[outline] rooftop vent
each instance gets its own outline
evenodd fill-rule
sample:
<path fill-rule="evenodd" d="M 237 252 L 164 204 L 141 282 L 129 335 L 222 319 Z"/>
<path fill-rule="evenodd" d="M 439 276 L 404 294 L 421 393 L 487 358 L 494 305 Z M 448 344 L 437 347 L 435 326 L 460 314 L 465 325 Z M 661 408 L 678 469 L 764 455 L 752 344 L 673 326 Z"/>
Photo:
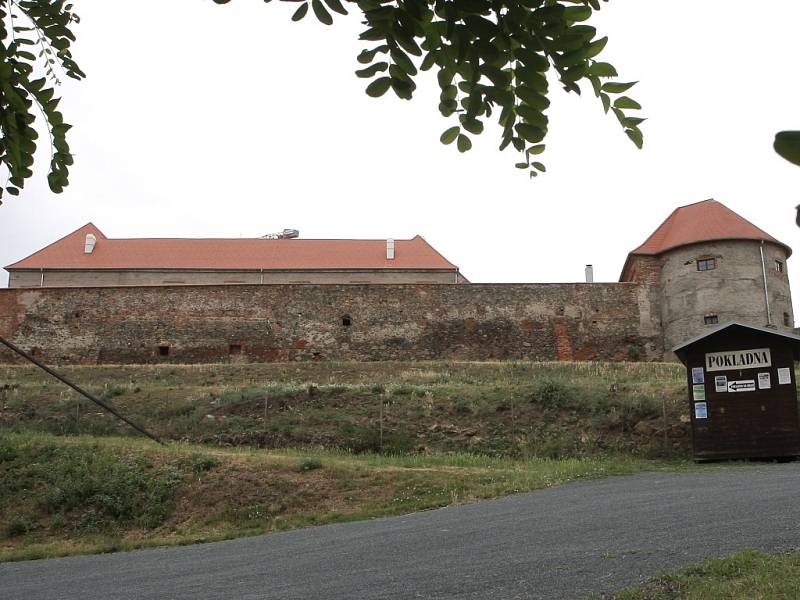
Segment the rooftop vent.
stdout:
<path fill-rule="evenodd" d="M 393 260 L 395 257 L 395 242 L 393 238 L 388 238 L 386 244 L 386 260 Z"/>
<path fill-rule="evenodd" d="M 290 239 L 299 237 L 299 230 L 295 229 L 284 229 L 283 231 L 275 233 L 269 233 L 264 235 L 259 238 L 261 239 Z"/>
<path fill-rule="evenodd" d="M 96 244 L 96 236 L 90 233 L 86 235 L 84 249 L 84 254 L 91 254 Z"/>

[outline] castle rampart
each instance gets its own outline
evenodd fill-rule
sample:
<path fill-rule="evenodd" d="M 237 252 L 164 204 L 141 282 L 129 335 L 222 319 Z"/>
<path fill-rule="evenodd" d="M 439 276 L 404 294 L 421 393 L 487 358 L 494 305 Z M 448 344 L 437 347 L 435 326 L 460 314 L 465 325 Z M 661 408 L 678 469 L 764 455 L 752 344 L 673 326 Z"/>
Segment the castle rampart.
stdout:
<path fill-rule="evenodd" d="M 633 283 L 586 284 L 352 285 L 269 285 L 0 289 L 0 335 L 53 363 L 206 362 L 231 359 L 266 361 L 318 360 L 515 359 L 544 360 L 621 360 L 636 356 L 646 361 L 664 358 L 658 298 L 650 285 Z M 17 360 L 8 350 L 0 350 L 0 362 Z"/>

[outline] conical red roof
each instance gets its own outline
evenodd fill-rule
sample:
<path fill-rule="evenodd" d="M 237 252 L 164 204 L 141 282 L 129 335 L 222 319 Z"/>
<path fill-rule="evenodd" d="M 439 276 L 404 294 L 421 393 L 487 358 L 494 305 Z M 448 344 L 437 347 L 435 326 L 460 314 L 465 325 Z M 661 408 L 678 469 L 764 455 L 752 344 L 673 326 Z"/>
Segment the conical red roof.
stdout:
<path fill-rule="evenodd" d="M 738 239 L 764 240 L 784 246 L 787 250 L 787 256 L 791 253 L 791 249 L 719 202 L 711 199 L 677 208 L 647 239 L 644 243 L 630 253 L 633 254 L 655 255 L 670 249 L 694 243 L 717 240 Z"/>
<path fill-rule="evenodd" d="M 696 243 L 721 240 L 751 240 L 772 242 L 786 248 L 787 257 L 791 255 L 791 248 L 768 234 L 721 203 L 711 199 L 678 208 L 638 247 L 629 254 L 624 267 L 622 281 L 632 256 L 637 255 L 657 255 L 671 249 Z"/>

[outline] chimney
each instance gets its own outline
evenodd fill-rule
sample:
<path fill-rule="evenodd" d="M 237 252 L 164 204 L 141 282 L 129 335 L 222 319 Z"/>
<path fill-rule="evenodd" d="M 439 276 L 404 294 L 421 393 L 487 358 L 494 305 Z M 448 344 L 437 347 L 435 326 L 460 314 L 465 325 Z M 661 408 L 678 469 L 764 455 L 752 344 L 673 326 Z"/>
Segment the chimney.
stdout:
<path fill-rule="evenodd" d="M 90 233 L 86 235 L 85 241 L 84 252 L 86 254 L 91 254 L 96 244 L 96 236 Z"/>
<path fill-rule="evenodd" d="M 585 279 L 586 283 L 593 283 L 593 267 L 590 263 L 585 266 Z"/>
<path fill-rule="evenodd" d="M 386 244 L 386 260 L 393 260 L 395 257 L 395 242 L 393 238 L 388 238 Z"/>

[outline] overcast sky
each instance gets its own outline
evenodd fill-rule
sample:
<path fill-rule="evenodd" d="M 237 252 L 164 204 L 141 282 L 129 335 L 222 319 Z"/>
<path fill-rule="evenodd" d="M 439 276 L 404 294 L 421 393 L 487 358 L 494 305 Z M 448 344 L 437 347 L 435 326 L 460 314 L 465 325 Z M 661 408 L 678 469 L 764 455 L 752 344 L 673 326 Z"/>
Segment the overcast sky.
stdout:
<path fill-rule="evenodd" d="M 73 52 L 89 79 L 63 85 L 62 111 L 74 128 L 70 140 L 75 157 L 69 188 L 60 196 L 48 192 L 43 168 L 19 198 L 7 197 L 0 209 L 0 264 L 9 265 L 91 220 L 109 237 L 254 237 L 291 226 L 305 238 L 407 238 L 420 233 L 474 282 L 580 282 L 586 263 L 594 263 L 597 281 L 616 281 L 628 252 L 640 244 L 675 207 L 714 197 L 782 241 L 800 250 L 793 207 L 800 202 L 800 169 L 780 159 L 771 148 L 775 131 L 800 128 L 800 79 L 797 73 L 796 27 L 800 21 L 800 2 L 776 0 L 761 4 L 730 0 L 656 2 L 612 0 L 593 23 L 610 40 L 603 55 L 619 69 L 621 81 L 641 81 L 629 93 L 643 104 L 645 149 L 638 151 L 590 92 L 579 98 L 552 86 L 546 175 L 534 180 L 513 167 L 518 158 L 510 149 L 499 153 L 499 127 L 489 125 L 468 154 L 438 143 L 441 132 L 452 124 L 437 113 L 438 91 L 433 73 L 421 73 L 415 98 L 408 103 L 388 95 L 375 101 L 364 94 L 365 82 L 354 76 L 360 26 L 356 13 L 327 27 L 310 17 L 299 23 L 289 21 L 296 4 L 239 0 L 220 7 L 209 0 L 85 0 L 77 4 L 81 19 Z M 789 271 L 797 292 L 800 270 L 790 260 Z M 47 154 L 40 154 L 40 167 L 46 167 Z"/>

